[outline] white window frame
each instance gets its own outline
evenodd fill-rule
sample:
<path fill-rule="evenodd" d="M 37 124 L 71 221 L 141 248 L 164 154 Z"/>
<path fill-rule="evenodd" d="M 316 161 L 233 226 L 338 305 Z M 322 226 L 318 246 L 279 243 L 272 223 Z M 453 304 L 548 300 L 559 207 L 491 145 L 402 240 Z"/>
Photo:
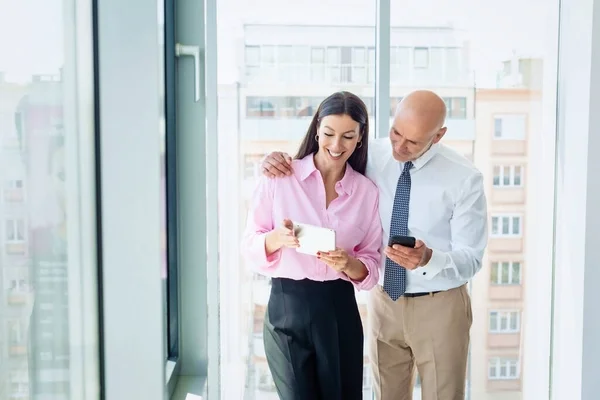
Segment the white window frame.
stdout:
<path fill-rule="evenodd" d="M 512 113 L 504 113 L 502 114 L 495 114 L 493 118 L 493 134 L 492 136 L 493 140 L 504 140 L 519 141 L 523 141 L 527 139 L 527 118 L 526 114 Z M 512 134 L 503 134 L 505 128 L 504 124 L 504 120 L 511 117 L 522 117 L 524 120 L 523 133 L 522 137 Z M 497 119 L 501 121 L 500 137 L 497 135 L 496 124 Z"/>
<path fill-rule="evenodd" d="M 514 309 L 509 310 L 501 309 L 494 309 L 488 311 L 488 332 L 495 334 L 508 334 L 519 333 L 521 329 L 521 311 Z M 506 328 L 501 327 L 503 319 L 506 321 Z M 514 318 L 516 321 L 516 328 L 511 327 Z M 495 328 L 492 328 L 492 317 L 495 321 Z"/>
<path fill-rule="evenodd" d="M 490 264 L 490 283 L 495 286 L 510 286 L 521 285 L 522 279 L 522 271 L 523 263 L 520 261 L 492 261 Z M 502 280 L 502 272 L 504 264 L 508 264 L 508 282 L 504 283 Z M 514 265 L 519 263 L 519 270 L 517 280 L 517 282 L 513 282 L 514 278 Z M 491 280 L 492 272 L 496 268 L 496 274 L 497 278 L 495 282 Z"/>
<path fill-rule="evenodd" d="M 524 165 L 512 165 L 494 164 L 492 169 L 493 181 L 493 186 L 496 188 L 520 187 L 524 187 Z M 504 173 L 506 168 L 509 168 L 509 184 L 504 184 L 504 178 L 506 177 Z M 518 167 L 520 170 L 520 180 L 519 184 L 515 184 L 516 170 Z M 500 169 L 498 175 L 496 175 L 496 168 Z M 496 184 L 496 177 L 498 177 L 498 184 Z"/>
<path fill-rule="evenodd" d="M 418 69 L 428 69 L 430 64 L 430 47 L 413 47 L 413 68 Z M 419 57 L 424 57 L 424 61 L 420 63 Z"/>
<path fill-rule="evenodd" d="M 4 225 L 3 229 L 4 229 L 5 241 L 6 243 L 15 244 L 19 244 L 27 242 L 27 227 L 25 218 L 7 218 Z M 22 222 L 23 226 L 22 234 L 23 238 L 15 238 L 18 234 L 19 230 L 18 227 L 19 222 Z M 12 235 L 8 235 L 8 225 L 12 225 Z"/>
<path fill-rule="evenodd" d="M 493 357 L 488 360 L 488 380 L 516 380 L 520 378 L 520 364 L 519 359 L 515 358 Z M 501 367 L 505 367 L 506 371 L 506 376 L 500 376 Z M 510 369 L 514 365 L 516 373 L 513 375 L 510 374 Z M 492 367 L 494 367 L 495 374 L 492 374 Z"/>
<path fill-rule="evenodd" d="M 492 213 L 490 220 L 490 236 L 494 238 L 519 238 L 523 236 L 523 214 L 496 213 Z M 509 219 L 509 229 L 510 233 L 506 234 L 501 233 L 505 217 Z M 519 234 L 512 233 L 515 218 L 519 218 Z M 499 231 L 495 233 L 493 230 L 494 225 L 493 220 L 498 218 L 498 224 L 497 224 Z"/>

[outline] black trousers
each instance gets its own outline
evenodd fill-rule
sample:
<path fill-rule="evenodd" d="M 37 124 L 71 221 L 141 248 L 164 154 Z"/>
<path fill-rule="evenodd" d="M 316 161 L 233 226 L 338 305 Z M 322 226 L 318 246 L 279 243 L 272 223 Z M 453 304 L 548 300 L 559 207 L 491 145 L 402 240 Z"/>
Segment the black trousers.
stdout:
<path fill-rule="evenodd" d="M 285 400 L 362 400 L 364 334 L 353 285 L 341 279 L 333 281 L 319 282 L 306 279 L 299 281 L 273 277 L 271 292 L 265 317 L 264 334 L 264 342 L 267 361 L 280 399 Z"/>

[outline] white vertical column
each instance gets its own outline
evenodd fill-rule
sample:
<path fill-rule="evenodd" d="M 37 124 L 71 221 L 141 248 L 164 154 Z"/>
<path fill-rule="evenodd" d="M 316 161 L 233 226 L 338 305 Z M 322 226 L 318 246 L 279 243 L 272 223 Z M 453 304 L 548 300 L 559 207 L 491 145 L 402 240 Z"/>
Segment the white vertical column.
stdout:
<path fill-rule="evenodd" d="M 389 134 L 390 112 L 390 46 L 391 24 L 390 20 L 391 4 L 391 0 L 376 0 L 376 56 L 375 97 L 375 138 L 385 137 Z"/>
<path fill-rule="evenodd" d="M 598 240 L 600 233 L 600 180 L 597 175 L 600 170 L 600 137 L 597 130 L 600 125 L 600 30 L 600 6 L 592 0 L 562 0 L 561 5 L 558 106 L 559 111 L 557 153 L 557 164 L 556 249 L 552 370 L 551 380 L 552 398 L 557 400 L 569 398 L 588 400 L 596 399 L 600 390 L 600 383 L 597 372 L 597 363 L 600 358 L 600 316 L 597 309 L 600 302 L 600 246 Z"/>
<path fill-rule="evenodd" d="M 160 164 L 160 137 L 159 42 L 157 3 L 153 1 L 135 0 L 124 2 L 117 0 L 97 1 L 100 148 L 102 253 L 104 366 L 105 379 L 104 398 L 109 399 L 129 399 L 162 400 L 166 398 L 165 375 L 165 328 L 162 314 L 164 299 L 161 275 Z"/>

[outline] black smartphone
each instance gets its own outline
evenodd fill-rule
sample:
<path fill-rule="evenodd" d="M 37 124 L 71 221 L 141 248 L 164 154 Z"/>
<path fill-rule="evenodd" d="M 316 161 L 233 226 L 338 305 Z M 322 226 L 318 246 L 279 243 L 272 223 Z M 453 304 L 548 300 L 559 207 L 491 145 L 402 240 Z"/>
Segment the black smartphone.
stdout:
<path fill-rule="evenodd" d="M 413 237 L 407 236 L 395 235 L 391 237 L 389 241 L 388 246 L 396 245 L 400 245 L 406 247 L 414 248 L 416 243 L 416 239 Z"/>

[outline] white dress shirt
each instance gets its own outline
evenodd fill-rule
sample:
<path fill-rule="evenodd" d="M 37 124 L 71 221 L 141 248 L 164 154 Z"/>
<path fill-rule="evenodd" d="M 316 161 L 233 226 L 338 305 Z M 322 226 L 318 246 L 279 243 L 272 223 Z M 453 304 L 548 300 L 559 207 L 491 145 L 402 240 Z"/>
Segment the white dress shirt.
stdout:
<path fill-rule="evenodd" d="M 469 160 L 439 142 L 414 162 L 411 171 L 411 187 L 408 226 L 409 235 L 421 240 L 433 251 L 431 260 L 424 266 L 411 271 L 407 270 L 406 293 L 415 293 L 448 290 L 462 285 L 472 278 L 481 268 L 482 259 L 487 242 L 487 208 L 482 175 Z M 367 176 L 376 183 L 379 189 L 379 212 L 384 231 L 382 249 L 386 247 L 389 239 L 390 225 L 397 182 L 404 164 L 393 159 L 391 143 L 388 139 L 379 139 L 369 142 L 369 155 L 367 169 Z M 380 279 L 379 283 L 383 285 L 385 262 L 386 257 L 382 257 Z"/>

